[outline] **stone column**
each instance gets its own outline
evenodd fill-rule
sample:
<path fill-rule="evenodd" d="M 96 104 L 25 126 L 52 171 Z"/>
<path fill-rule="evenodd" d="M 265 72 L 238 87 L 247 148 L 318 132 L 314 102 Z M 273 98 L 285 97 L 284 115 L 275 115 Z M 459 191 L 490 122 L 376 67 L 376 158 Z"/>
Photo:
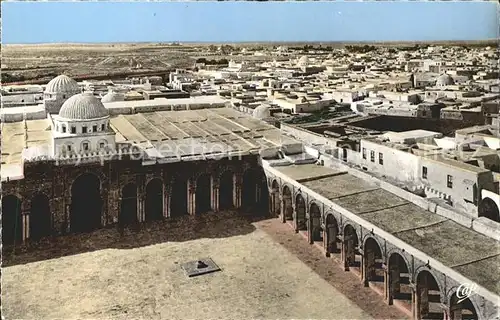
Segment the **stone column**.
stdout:
<path fill-rule="evenodd" d="M 443 309 L 443 320 L 452 320 L 454 315 L 453 314 L 453 310 L 452 312 L 451 308 L 444 304 L 441 304 L 441 308 Z M 460 317 L 456 320 L 461 320 L 462 318 L 460 313 Z"/>
<path fill-rule="evenodd" d="M 137 202 L 137 206 L 136 211 L 137 209 L 137 214 L 138 222 L 140 223 L 145 221 L 145 196 L 143 193 L 139 193 L 138 196 Z"/>
<path fill-rule="evenodd" d="M 352 266 L 355 260 L 355 254 L 354 239 L 352 239 L 352 236 L 348 239 L 347 244 L 348 242 L 347 249 L 347 257 L 348 267 Z M 363 262 L 361 260 L 361 266 Z"/>
<path fill-rule="evenodd" d="M 268 210 L 267 215 L 274 218 L 275 216 L 275 211 L 274 202 L 275 202 L 274 198 L 274 194 L 272 193 L 271 193 L 268 199 Z"/>
<path fill-rule="evenodd" d="M 170 188 L 166 187 L 164 187 L 163 190 L 164 207 L 163 208 L 163 215 L 165 218 L 169 218 L 170 216 L 170 210 L 171 196 L 171 192 Z"/>
<path fill-rule="evenodd" d="M 461 320 L 462 318 L 462 309 L 459 303 L 449 307 L 449 309 L 446 313 L 449 315 L 448 318 L 450 320 Z"/>
<path fill-rule="evenodd" d="M 416 320 L 420 319 L 420 313 L 419 308 L 420 300 L 418 295 L 417 292 L 416 284 L 414 282 L 412 285 L 411 283 L 412 291 L 412 301 L 411 305 L 412 307 L 412 311 L 413 319 L 417 319 Z"/>
<path fill-rule="evenodd" d="M 255 187 L 255 194 L 254 198 L 255 200 L 255 204 L 259 204 L 261 203 L 262 195 L 262 191 L 260 185 L 261 184 L 256 184 Z"/>
<path fill-rule="evenodd" d="M 344 266 L 344 270 L 347 271 L 349 271 L 349 267 L 348 260 L 347 255 L 348 257 L 348 241 L 344 238 L 341 243 L 341 260 Z"/>
<path fill-rule="evenodd" d="M 389 304 L 392 304 L 394 297 L 400 293 L 400 274 L 399 265 L 395 264 L 391 264 L 386 272 L 388 276 L 388 295 L 387 300 Z"/>
<path fill-rule="evenodd" d="M 108 202 L 112 197 L 109 196 L 109 192 L 111 191 L 105 191 L 103 190 L 100 195 L 101 199 L 101 227 L 105 227 L 108 223 L 107 224 L 108 216 Z"/>
<path fill-rule="evenodd" d="M 273 217 L 276 218 L 280 217 L 281 213 L 281 208 L 282 204 L 281 197 L 279 190 L 280 189 L 275 189 L 277 190 L 273 190 L 273 213 Z"/>
<path fill-rule="evenodd" d="M 345 271 L 349 271 L 349 267 L 351 266 L 355 259 L 354 241 L 351 236 L 344 238 L 342 249 L 343 249 L 343 259 Z"/>
<path fill-rule="evenodd" d="M 307 234 L 308 238 L 309 245 L 314 243 L 313 238 L 313 220 L 310 215 L 309 218 L 307 222 L 308 226 Z"/>
<path fill-rule="evenodd" d="M 240 175 L 236 174 L 234 174 L 233 179 L 233 200 L 234 206 L 237 210 L 238 209 L 241 207 L 241 196 L 242 188 L 241 181 L 242 179 Z"/>
<path fill-rule="evenodd" d="M 372 280 L 375 275 L 375 254 L 373 250 L 373 249 L 364 247 L 364 251 L 362 267 L 363 268 L 362 277 L 365 288 L 369 286 L 369 281 Z"/>
<path fill-rule="evenodd" d="M 65 225 L 65 206 L 63 202 L 63 198 L 58 197 L 49 200 L 50 209 L 52 222 L 51 227 L 51 234 L 58 235 L 63 233 L 63 228 L 65 228 L 64 223 Z"/>
<path fill-rule="evenodd" d="M 387 304 L 392 305 L 393 301 L 392 296 L 393 296 L 391 286 L 391 276 L 389 271 L 387 267 L 387 264 L 383 263 L 382 266 L 384 274 L 383 276 L 384 286 L 384 300 Z"/>
<path fill-rule="evenodd" d="M 280 192 L 279 194 L 280 212 L 280 218 L 282 223 L 286 223 L 285 201 L 284 200 L 283 196 Z"/>
<path fill-rule="evenodd" d="M 214 212 L 218 212 L 219 211 L 220 191 L 219 183 L 218 179 L 217 179 L 212 176 L 211 177 L 211 208 Z"/>
<path fill-rule="evenodd" d="M 326 257 L 330 257 L 329 245 L 328 245 L 330 240 L 329 239 L 329 235 L 328 228 L 326 225 L 325 228 L 323 230 L 323 247 L 325 251 L 325 255 Z"/>
<path fill-rule="evenodd" d="M 421 279 L 421 284 L 413 284 L 412 303 L 412 308 L 414 319 L 421 319 L 424 315 L 428 314 L 429 310 L 428 291 L 427 278 L 424 274 Z"/>
<path fill-rule="evenodd" d="M 22 215 L 22 231 L 21 229 L 22 235 L 22 240 L 24 244 L 30 237 L 30 225 L 29 218 L 30 220 L 29 211 L 25 209 L 24 208 L 20 214 Z"/>
<path fill-rule="evenodd" d="M 120 192 L 117 185 L 113 184 L 112 184 L 110 188 L 107 203 L 108 213 L 106 219 L 106 225 L 110 224 L 117 223 L 119 215 L 121 203 Z"/>
<path fill-rule="evenodd" d="M 296 204 L 292 203 L 292 207 L 293 213 L 292 212 L 293 217 L 294 227 L 295 232 L 298 233 L 299 231 L 299 224 L 298 219 L 297 208 Z"/>
<path fill-rule="evenodd" d="M 71 221 L 70 217 L 71 207 L 71 202 L 69 201 L 66 202 L 65 211 L 65 215 L 67 223 L 66 224 L 66 228 L 65 233 L 70 233 L 71 229 Z"/>
<path fill-rule="evenodd" d="M 123 202 L 123 198 L 120 196 L 121 197 L 117 198 L 118 204 L 118 210 L 117 221 L 115 221 L 120 225 L 124 222 L 120 220 L 120 213 L 123 209 L 122 206 Z"/>
<path fill-rule="evenodd" d="M 196 187 L 195 182 L 193 182 L 191 178 L 188 181 L 188 198 L 187 196 L 188 205 L 187 207 L 189 216 L 190 215 L 195 215 L 196 213 Z"/>
<path fill-rule="evenodd" d="M 428 287 L 428 280 L 426 275 L 425 274 L 422 278 L 422 282 L 420 286 L 417 288 L 420 288 L 419 297 L 419 308 L 418 308 L 420 318 L 423 316 L 428 314 L 429 312 Z"/>
<path fill-rule="evenodd" d="M 336 253 L 338 249 L 337 248 L 337 243 L 340 239 L 338 238 L 339 236 L 337 232 L 337 228 L 330 226 L 326 225 L 326 232 L 327 236 L 323 238 L 326 239 L 326 248 L 327 256 L 329 257 L 331 253 Z"/>

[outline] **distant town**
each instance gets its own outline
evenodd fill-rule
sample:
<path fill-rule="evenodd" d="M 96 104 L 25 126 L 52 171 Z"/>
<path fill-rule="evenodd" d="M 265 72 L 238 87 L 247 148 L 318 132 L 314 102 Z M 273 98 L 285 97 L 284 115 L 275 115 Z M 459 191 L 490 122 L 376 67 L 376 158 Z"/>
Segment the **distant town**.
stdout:
<path fill-rule="evenodd" d="M 2 240 L 7 251 L 3 260 L 14 265 L 43 249 L 77 234 L 108 232 L 113 225 L 122 237 L 136 226 L 183 221 L 178 228 L 197 224 L 188 218 L 204 217 L 206 213 L 264 216 L 271 235 L 300 234 L 308 247 L 340 265 L 334 272 L 352 271 L 360 281 L 360 292 L 368 286 L 380 295 L 381 307 L 354 309 L 342 318 L 499 319 L 500 217 L 500 110 L 499 49 L 493 44 L 411 44 L 399 45 L 367 44 L 168 44 L 69 45 L 7 46 L 2 65 Z M 184 268 L 190 277 L 206 267 L 220 272 L 215 261 L 225 255 L 214 255 L 213 259 L 198 260 Z M 66 317 L 71 313 L 48 311 L 37 312 L 39 318 Z M 286 314 L 291 318 L 314 318 L 308 309 Z M 474 285 L 474 294 L 458 299 L 463 284 Z M 279 317 L 279 312 L 258 314 L 240 310 L 245 317 Z M 180 318 L 167 305 L 160 318 Z M 13 316 L 25 318 L 22 310 L 6 306 Z M 136 310 L 128 316 L 139 317 L 145 314 Z M 317 318 L 330 317 L 318 309 Z M 16 294 L 13 280 L 6 285 Z M 231 261 L 220 269 L 231 271 Z M 206 318 L 216 318 L 215 312 L 205 314 Z"/>

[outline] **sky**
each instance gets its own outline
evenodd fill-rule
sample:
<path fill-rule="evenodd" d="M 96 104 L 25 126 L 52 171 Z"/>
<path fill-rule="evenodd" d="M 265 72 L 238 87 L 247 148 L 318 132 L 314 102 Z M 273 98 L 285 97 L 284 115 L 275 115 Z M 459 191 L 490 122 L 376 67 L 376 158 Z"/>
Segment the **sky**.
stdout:
<path fill-rule="evenodd" d="M 498 38 L 499 27 L 498 4 L 494 2 L 405 2 L 401 1 L 377 2 L 212 2 L 2 2 L 2 43 L 97 43 L 120 42 L 253 42 L 282 41 L 286 42 L 367 41 L 425 41 L 448 40 L 478 40 Z"/>

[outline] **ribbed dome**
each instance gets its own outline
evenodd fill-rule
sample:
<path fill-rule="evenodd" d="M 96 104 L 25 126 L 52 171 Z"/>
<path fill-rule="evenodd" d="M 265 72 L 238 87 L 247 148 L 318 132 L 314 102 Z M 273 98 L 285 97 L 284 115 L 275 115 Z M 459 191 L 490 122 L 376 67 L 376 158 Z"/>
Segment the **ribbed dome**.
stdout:
<path fill-rule="evenodd" d="M 454 84 L 454 80 L 453 79 L 450 75 L 446 74 L 442 74 L 444 75 L 439 76 L 436 81 L 436 86 L 443 86 L 452 85 Z"/>
<path fill-rule="evenodd" d="M 124 95 L 123 94 L 111 91 L 112 92 L 109 92 L 101 98 L 101 101 L 102 103 L 120 101 L 124 101 L 125 99 Z"/>
<path fill-rule="evenodd" d="M 76 81 L 69 77 L 65 75 L 59 75 L 50 81 L 47 85 L 45 91 L 47 93 L 70 93 L 75 94 L 81 92 L 81 91 Z"/>
<path fill-rule="evenodd" d="M 101 118 L 108 116 L 109 114 L 106 108 L 103 106 L 102 102 L 91 93 L 81 93 L 73 96 L 66 101 L 60 109 L 59 116 L 63 118 L 75 120 L 87 120 Z"/>
<path fill-rule="evenodd" d="M 261 105 L 259 106 L 253 110 L 253 117 L 259 119 L 263 119 L 271 117 L 270 108 L 269 106 L 265 105 Z"/>

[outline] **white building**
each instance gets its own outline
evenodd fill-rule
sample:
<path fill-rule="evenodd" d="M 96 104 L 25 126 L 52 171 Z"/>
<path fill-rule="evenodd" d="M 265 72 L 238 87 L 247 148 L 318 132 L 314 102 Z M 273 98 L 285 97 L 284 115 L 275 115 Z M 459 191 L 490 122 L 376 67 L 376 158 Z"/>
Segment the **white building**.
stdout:
<path fill-rule="evenodd" d="M 65 75 L 60 75 L 50 81 L 47 85 L 44 92 L 44 99 L 43 103 L 46 111 L 51 114 L 59 113 L 59 111 L 65 101 L 76 94 L 80 93 L 82 91 L 75 80 Z"/>
<path fill-rule="evenodd" d="M 109 123 L 110 119 L 108 111 L 101 102 L 101 101 L 90 93 L 81 93 L 73 96 L 66 101 L 61 108 L 59 114 L 52 117 L 52 156 L 57 158 L 72 155 L 79 155 L 100 153 L 112 151 L 116 150 L 115 137 L 115 133 L 110 127 Z"/>

